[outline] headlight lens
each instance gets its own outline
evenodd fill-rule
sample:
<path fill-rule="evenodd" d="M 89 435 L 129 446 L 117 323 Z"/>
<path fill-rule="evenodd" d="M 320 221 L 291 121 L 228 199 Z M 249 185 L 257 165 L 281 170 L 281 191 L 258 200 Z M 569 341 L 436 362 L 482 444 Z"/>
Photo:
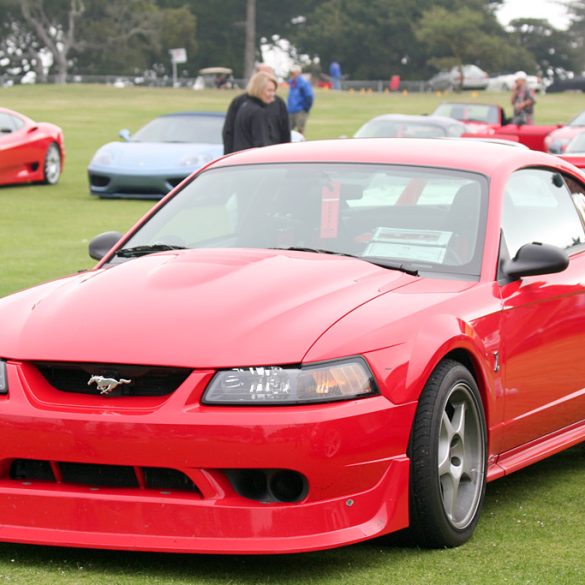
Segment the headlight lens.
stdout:
<path fill-rule="evenodd" d="M 373 376 L 365 362 L 360 357 L 348 360 L 295 368 L 281 367 L 277 366 L 240 368 L 217 372 L 203 396 L 203 404 L 248 404 L 261 405 L 318 403 L 354 399 L 373 395 L 378 393 Z"/>
<path fill-rule="evenodd" d="M 103 150 L 105 151 L 98 151 L 91 162 L 95 164 L 106 166 L 110 166 L 113 161 L 113 155 L 111 151 Z"/>
<path fill-rule="evenodd" d="M 0 394 L 7 394 L 8 392 L 8 388 L 6 370 L 6 365 L 5 361 L 1 360 L 0 361 Z"/>
<path fill-rule="evenodd" d="M 211 153 L 204 153 L 200 154 L 187 156 L 179 161 L 180 166 L 185 166 L 192 167 L 195 169 L 199 168 L 212 161 L 214 157 Z"/>

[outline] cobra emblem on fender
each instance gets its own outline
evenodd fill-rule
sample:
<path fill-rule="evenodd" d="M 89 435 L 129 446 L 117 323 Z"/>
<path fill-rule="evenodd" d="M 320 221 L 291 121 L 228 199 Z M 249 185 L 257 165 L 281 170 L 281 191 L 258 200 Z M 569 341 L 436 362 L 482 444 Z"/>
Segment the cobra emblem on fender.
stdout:
<path fill-rule="evenodd" d="M 94 375 L 89 379 L 88 384 L 96 383 L 97 387 L 101 394 L 106 396 L 110 394 L 114 389 L 123 384 L 127 384 L 131 383 L 131 380 L 122 378 L 118 380 L 114 378 L 107 378 L 103 376 L 98 375 Z"/>

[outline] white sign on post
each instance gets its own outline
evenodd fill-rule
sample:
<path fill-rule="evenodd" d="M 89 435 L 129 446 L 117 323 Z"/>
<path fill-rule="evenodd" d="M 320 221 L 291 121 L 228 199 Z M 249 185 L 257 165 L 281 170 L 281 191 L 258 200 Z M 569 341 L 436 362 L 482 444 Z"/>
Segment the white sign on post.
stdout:
<path fill-rule="evenodd" d="M 173 87 L 177 87 L 177 63 L 187 63 L 187 54 L 185 48 L 177 48 L 175 49 L 170 49 L 169 51 L 171 58 L 172 65 L 173 83 Z"/>

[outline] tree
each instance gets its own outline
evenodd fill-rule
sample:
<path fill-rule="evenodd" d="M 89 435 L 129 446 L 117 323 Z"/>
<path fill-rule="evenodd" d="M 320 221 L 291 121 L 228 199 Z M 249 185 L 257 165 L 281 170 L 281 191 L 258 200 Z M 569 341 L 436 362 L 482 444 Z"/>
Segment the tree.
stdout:
<path fill-rule="evenodd" d="M 493 23 L 483 10 L 464 8 L 449 10 L 438 5 L 424 12 L 415 34 L 419 41 L 425 44 L 430 55 L 429 62 L 437 68 L 457 66 L 461 69 L 464 63 L 473 63 L 481 65 L 485 69 L 495 71 L 508 68 L 511 63 L 528 65 L 535 66 L 534 60 L 526 50 L 514 46 L 501 27 L 495 28 Z"/>
<path fill-rule="evenodd" d="M 255 0 L 255 33 L 249 36 L 253 41 L 246 54 L 246 29 L 248 0 L 222 0 L 220 10 L 217 4 L 206 0 L 158 0 L 158 4 L 164 8 L 188 7 L 197 20 L 197 40 L 199 49 L 194 58 L 189 60 L 188 68 L 193 73 L 202 67 L 218 65 L 229 67 L 234 70 L 236 77 L 244 77 L 246 73 L 246 60 L 250 63 L 260 59 L 260 40 L 264 37 L 270 39 L 273 35 L 288 38 L 296 28 L 292 20 L 312 11 L 316 5 L 322 4 L 324 0 L 295 0 L 295 2 L 277 2 L 273 0 Z"/>
<path fill-rule="evenodd" d="M 585 68 L 585 58 L 584 54 L 585 48 L 585 0 L 572 0 L 565 3 L 571 16 L 571 23 L 569 27 L 568 32 L 570 38 L 576 51 L 576 57 L 578 62 L 576 67 L 579 71 L 583 71 Z"/>
<path fill-rule="evenodd" d="M 551 25 L 546 20 L 538 19 L 515 19 L 510 24 L 513 39 L 518 46 L 523 48 L 532 54 L 538 65 L 539 73 L 545 73 L 558 70 L 572 70 L 579 66 L 578 54 L 567 33 L 560 31 Z"/>
<path fill-rule="evenodd" d="M 246 5 L 245 43 L 244 74 L 247 79 L 251 77 L 253 73 L 256 53 L 256 0 L 247 0 Z"/>
<path fill-rule="evenodd" d="M 157 63 L 162 71 L 170 62 L 168 49 L 181 47 L 186 49 L 188 55 L 193 56 L 197 50 L 196 33 L 196 19 L 187 7 L 161 9 L 151 0 L 127 0 L 123 2 L 110 2 L 106 0 L 92 0 L 82 21 L 82 31 L 85 41 L 85 47 L 83 51 L 76 54 L 74 71 L 96 74 L 112 73 L 123 74 L 136 74 L 152 68 Z"/>
<path fill-rule="evenodd" d="M 327 0 L 316 5 L 313 11 L 306 14 L 305 20 L 297 25 L 290 38 L 300 52 L 319 57 L 322 63 L 328 63 L 335 59 L 341 64 L 345 74 L 358 79 L 387 79 L 392 74 L 399 74 L 403 77 L 412 77 L 416 71 L 426 67 L 425 60 L 415 38 L 413 30 L 421 15 L 421 5 L 426 6 L 427 1 L 397 0 L 390 2 L 386 0 L 373 0 L 366 2 L 359 0 Z"/>
<path fill-rule="evenodd" d="M 74 49 L 80 49 L 84 43 L 78 41 L 76 34 L 78 22 L 85 10 L 85 4 L 83 0 L 52 0 L 50 12 L 46 12 L 43 0 L 21 0 L 20 5 L 22 16 L 30 31 L 47 50 L 51 53 L 56 71 L 56 83 L 65 83 L 69 62 L 70 52 Z"/>
<path fill-rule="evenodd" d="M 15 0 L 1 0 L 0 7 L 3 17 L 0 23 L 0 76 L 5 80 L 21 78 L 28 71 L 35 71 L 39 80 L 44 79 L 44 69 L 40 55 L 42 46 L 35 34 L 31 32 L 23 20 L 19 2 Z"/>

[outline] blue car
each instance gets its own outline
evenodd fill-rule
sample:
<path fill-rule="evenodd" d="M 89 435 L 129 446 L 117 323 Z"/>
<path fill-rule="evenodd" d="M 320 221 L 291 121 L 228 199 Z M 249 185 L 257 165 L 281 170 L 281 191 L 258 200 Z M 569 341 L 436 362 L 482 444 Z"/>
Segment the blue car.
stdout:
<path fill-rule="evenodd" d="M 123 130 L 119 133 L 125 142 L 111 142 L 99 148 L 88 166 L 90 193 L 101 198 L 125 198 L 160 199 L 194 171 L 223 154 L 222 129 L 225 117 L 223 113 L 195 112 L 182 112 L 159 116 L 147 124 L 133 135 L 127 130 Z"/>

